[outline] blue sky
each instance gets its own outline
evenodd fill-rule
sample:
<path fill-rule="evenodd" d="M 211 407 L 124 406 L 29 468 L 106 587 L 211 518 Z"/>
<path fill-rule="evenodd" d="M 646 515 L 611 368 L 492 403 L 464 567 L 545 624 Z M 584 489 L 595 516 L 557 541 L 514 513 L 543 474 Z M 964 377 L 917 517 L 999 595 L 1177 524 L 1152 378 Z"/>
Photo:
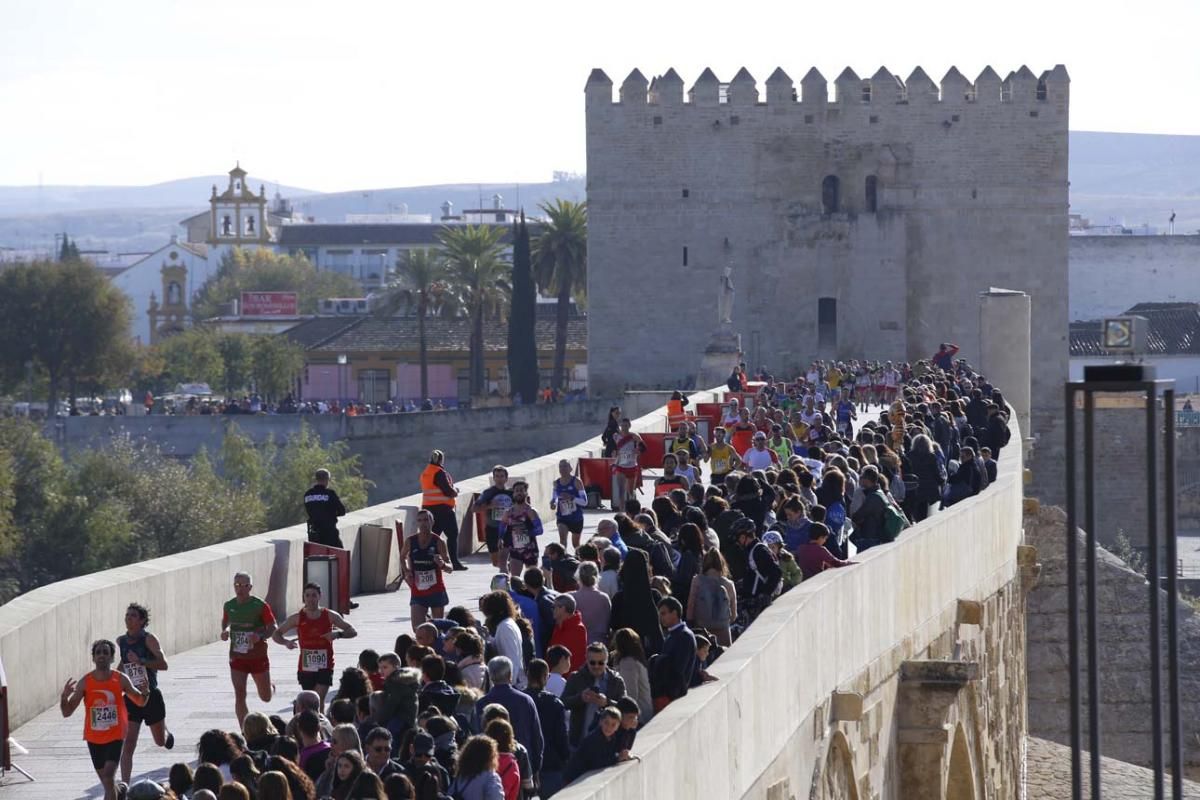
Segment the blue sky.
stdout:
<path fill-rule="evenodd" d="M 1072 75 L 1072 129 L 1184 134 L 1200 133 L 1200 105 L 1194 101 L 1200 70 L 1194 39 L 1200 24 L 1200 2 L 1179 0 L 1142 4 L 1119 2 L 869 2 L 847 3 L 571 2 L 407 2 L 403 0 L 246 0 L 81 2 L 74 0 L 5 0 L 0 21 L 0 112 L 3 116 L 0 185 L 61 184 L 143 184 L 226 171 L 235 158 L 261 178 L 324 191 L 431 183 L 548 180 L 553 169 L 584 171 L 583 85 L 590 68 L 600 66 L 618 83 L 635 65 L 649 76 L 674 66 L 688 85 L 708 65 L 725 81 L 743 64 L 762 82 L 777 65 L 797 80 L 814 64 L 831 80 L 848 64 L 865 77 L 882 65 L 905 77 L 918 63 L 937 81 L 952 63 L 971 79 L 988 63 L 1003 75 L 1025 63 L 1036 73 L 1064 62 Z"/>

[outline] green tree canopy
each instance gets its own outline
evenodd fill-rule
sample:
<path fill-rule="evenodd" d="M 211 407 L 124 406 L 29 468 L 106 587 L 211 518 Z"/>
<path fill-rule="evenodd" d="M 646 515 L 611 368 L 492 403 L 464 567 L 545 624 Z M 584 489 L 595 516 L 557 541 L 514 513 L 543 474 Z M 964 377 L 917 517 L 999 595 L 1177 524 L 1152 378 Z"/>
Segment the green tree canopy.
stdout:
<path fill-rule="evenodd" d="M 428 396 L 428 362 L 425 320 L 428 315 L 441 313 L 452 305 L 453 299 L 449 290 L 449 276 L 446 263 L 441 253 L 427 249 L 408 250 L 400 261 L 381 301 L 376 305 L 376 313 L 381 316 L 390 316 L 405 307 L 415 310 L 418 326 L 419 363 L 420 373 L 420 392 L 422 400 Z"/>
<path fill-rule="evenodd" d="M 485 318 L 503 321 L 511 288 L 511 268 L 504 256 L 504 247 L 501 241 L 505 230 L 498 226 L 445 226 L 438 235 L 441 243 L 450 277 L 450 291 L 471 322 L 470 351 L 470 391 L 473 396 L 484 393 L 484 361 L 483 328 Z"/>
<path fill-rule="evenodd" d="M 565 357 L 570 303 L 573 297 L 582 303 L 587 281 L 587 223 L 585 203 L 559 199 L 540 206 L 550 220 L 534 245 L 533 260 L 535 273 L 540 289 L 557 297 L 556 338 L 553 384 L 555 388 L 563 388 L 565 381 Z"/>
<path fill-rule="evenodd" d="M 0 334 L 7 345 L 0 356 L 0 371 L 9 387 L 24 382 L 26 361 L 46 376 L 48 385 L 47 400 L 52 414 L 64 386 L 74 387 L 78 381 L 101 384 L 123 381 L 132 366 L 132 349 L 129 341 L 130 305 L 127 297 L 92 265 L 76 260 L 62 262 L 40 262 L 12 267 L 0 273 Z"/>
<path fill-rule="evenodd" d="M 299 312 L 303 314 L 316 314 L 320 299 L 335 297 L 356 297 L 363 293 L 357 282 L 350 276 L 325 270 L 318 270 L 303 256 L 282 255 L 263 249 L 245 250 L 238 248 L 224 258 L 216 274 L 202 286 L 192 306 L 193 317 L 198 321 L 220 315 L 220 307 L 232 300 L 239 299 L 242 291 L 289 291 L 298 293 Z"/>

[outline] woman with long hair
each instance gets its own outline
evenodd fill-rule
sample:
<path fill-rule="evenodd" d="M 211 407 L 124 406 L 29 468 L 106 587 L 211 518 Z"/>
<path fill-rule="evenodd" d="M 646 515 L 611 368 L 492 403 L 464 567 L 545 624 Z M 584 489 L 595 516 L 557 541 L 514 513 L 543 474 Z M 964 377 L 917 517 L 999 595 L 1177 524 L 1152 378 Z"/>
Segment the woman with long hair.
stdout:
<path fill-rule="evenodd" d="M 602 456 L 606 458 L 612 457 L 615 450 L 615 444 L 616 436 L 619 431 L 619 424 L 621 419 L 622 413 L 620 406 L 613 405 L 610 409 L 606 422 L 606 426 L 601 436 L 603 447 Z"/>
<path fill-rule="evenodd" d="M 610 625 L 613 629 L 625 627 L 632 628 L 641 637 L 644 648 L 649 655 L 656 654 L 662 648 L 663 635 L 659 621 L 657 605 L 661 598 L 652 589 L 650 583 L 650 568 L 647 554 L 640 549 L 630 548 L 620 570 L 620 589 L 613 598 Z"/>
<path fill-rule="evenodd" d="M 499 757 L 496 741 L 485 734 L 469 737 L 460 752 L 455 777 L 451 783 L 449 794 L 462 800 L 505 800 L 504 790 L 500 776 L 497 772 Z"/>
<path fill-rule="evenodd" d="M 624 681 L 626 694 L 638 703 L 639 711 L 639 722 L 643 725 L 649 721 L 654 714 L 653 697 L 650 688 L 647 657 L 640 638 L 636 632 L 629 628 L 620 628 L 613 634 L 610 663 Z"/>
<path fill-rule="evenodd" d="M 285 776 L 292 796 L 292 800 L 316 800 L 317 796 L 315 785 L 311 778 L 293 761 L 279 756 L 271 756 L 266 763 L 268 770 L 279 772 Z"/>
<path fill-rule="evenodd" d="M 699 572 L 705 549 L 705 540 L 699 526 L 692 522 L 686 522 L 679 529 L 677 544 L 680 556 L 672 583 L 672 594 L 683 602 L 687 599 L 692 581 Z"/>
<path fill-rule="evenodd" d="M 485 618 L 484 625 L 491 637 L 496 650 L 496 654 L 508 657 L 513 662 L 513 683 L 519 688 L 525 686 L 523 634 L 516 621 L 519 613 L 510 595 L 504 591 L 494 591 L 481 596 L 479 606 Z"/>
<path fill-rule="evenodd" d="M 257 800 L 293 800 L 287 778 L 281 771 L 269 771 L 262 774 L 259 778 Z"/>
<path fill-rule="evenodd" d="M 331 794 L 334 800 L 350 800 L 357 783 L 366 768 L 365 762 L 361 754 L 352 750 L 346 750 L 338 755 L 332 766 L 335 772 Z"/>
<path fill-rule="evenodd" d="M 732 644 L 731 625 L 737 615 L 737 593 L 724 558 L 719 550 L 713 549 L 705 554 L 702 564 L 702 573 L 693 580 L 685 608 L 687 620 L 695 627 L 709 631 L 721 645 L 727 647 Z"/>
<path fill-rule="evenodd" d="M 514 754 L 514 734 L 511 724 L 505 719 L 494 719 L 486 725 L 484 733 L 496 741 L 497 753 L 497 774 L 500 776 L 505 795 L 505 800 L 517 800 L 520 794 L 522 778 L 518 764 Z"/>

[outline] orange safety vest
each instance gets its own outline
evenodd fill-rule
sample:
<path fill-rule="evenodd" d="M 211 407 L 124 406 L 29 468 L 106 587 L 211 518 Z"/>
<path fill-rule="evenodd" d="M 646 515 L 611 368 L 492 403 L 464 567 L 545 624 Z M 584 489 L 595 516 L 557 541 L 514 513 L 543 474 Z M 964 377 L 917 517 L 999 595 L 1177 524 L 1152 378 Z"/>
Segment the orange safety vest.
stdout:
<path fill-rule="evenodd" d="M 455 498 L 446 495 L 436 483 L 435 476 L 440 472 L 445 472 L 444 468 L 439 465 L 429 463 L 420 476 L 420 482 L 423 495 L 422 507 L 428 507 L 441 505 L 455 506 Z M 452 478 L 446 472 L 446 476 L 452 483 Z"/>

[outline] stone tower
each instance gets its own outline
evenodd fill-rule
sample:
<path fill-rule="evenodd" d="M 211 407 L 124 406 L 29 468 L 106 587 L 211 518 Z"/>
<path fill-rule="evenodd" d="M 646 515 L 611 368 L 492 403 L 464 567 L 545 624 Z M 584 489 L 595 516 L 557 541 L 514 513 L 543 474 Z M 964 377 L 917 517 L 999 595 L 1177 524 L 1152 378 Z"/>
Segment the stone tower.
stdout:
<path fill-rule="evenodd" d="M 162 280 L 162 303 L 151 293 L 148 312 L 150 327 L 150 344 L 155 344 L 172 335 L 183 331 L 188 324 L 187 267 L 176 260 L 164 262 L 160 272 Z"/>
<path fill-rule="evenodd" d="M 259 194 L 252 192 L 246 182 L 247 173 L 238 164 L 229 173 L 229 182 L 226 190 L 218 195 L 216 184 L 212 188 L 210 203 L 210 224 L 207 244 L 214 264 L 219 264 L 222 256 L 231 249 L 238 247 L 256 248 L 269 246 L 271 234 L 267 225 L 267 200 L 264 186 L 260 186 Z"/>
<path fill-rule="evenodd" d="M 1033 300 L 1034 430 L 1040 429 L 1037 411 L 1056 413 L 1067 366 L 1068 74 L 1061 65 L 1038 76 L 1024 66 L 1003 80 L 989 67 L 972 82 L 952 67 L 938 85 L 919 67 L 905 81 L 882 68 L 864 80 L 848 67 L 835 79 L 832 99 L 824 75 L 811 68 L 797 86 L 781 68 L 765 81 L 765 99 L 754 77 L 744 68 L 727 84 L 706 68 L 688 92 L 673 69 L 648 81 L 637 69 L 624 80 L 614 103 L 612 81 L 597 68 L 585 86 L 589 231 L 589 384 L 602 397 L 633 386 L 673 385 L 697 373 L 714 319 L 719 275 L 729 265 L 738 281 L 732 320 L 751 367 L 792 374 L 818 356 L 913 360 L 932 356 L 941 341 L 958 342 L 966 359 L 979 363 L 979 293 L 995 286 L 1028 292 Z"/>

